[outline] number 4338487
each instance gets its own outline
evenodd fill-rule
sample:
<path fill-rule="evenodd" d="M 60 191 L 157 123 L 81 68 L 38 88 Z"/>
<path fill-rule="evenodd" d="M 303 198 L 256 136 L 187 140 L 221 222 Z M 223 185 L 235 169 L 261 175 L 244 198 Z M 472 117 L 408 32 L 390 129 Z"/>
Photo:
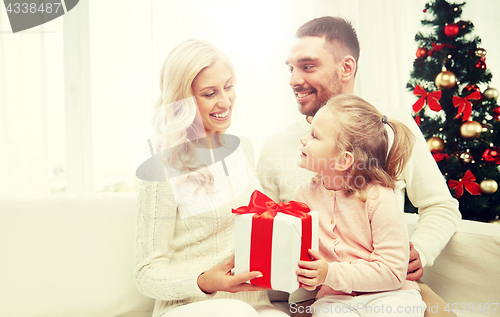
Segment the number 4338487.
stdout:
<path fill-rule="evenodd" d="M 9 3 L 5 10 L 9 13 L 20 13 L 24 14 L 33 13 L 58 13 L 58 10 L 61 9 L 61 3 L 43 3 L 43 2 L 39 5 L 36 3 Z"/>

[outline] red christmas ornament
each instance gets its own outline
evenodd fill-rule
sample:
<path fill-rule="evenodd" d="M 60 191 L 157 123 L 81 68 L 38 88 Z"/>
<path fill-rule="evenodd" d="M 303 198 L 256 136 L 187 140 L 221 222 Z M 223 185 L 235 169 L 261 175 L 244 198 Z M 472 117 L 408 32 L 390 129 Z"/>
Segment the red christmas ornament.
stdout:
<path fill-rule="evenodd" d="M 500 107 L 497 107 L 492 109 L 493 116 L 496 121 L 500 121 Z"/>
<path fill-rule="evenodd" d="M 500 148 L 495 146 L 494 146 L 485 150 L 485 151 L 482 157 L 486 162 L 493 162 L 497 164 L 498 166 L 500 163 Z"/>
<path fill-rule="evenodd" d="M 420 126 L 421 122 L 421 119 L 419 115 L 416 115 L 414 119 L 417 125 Z"/>
<path fill-rule="evenodd" d="M 427 11 L 427 9 L 423 9 L 423 12 L 426 13 Z"/>
<path fill-rule="evenodd" d="M 470 84 L 468 85 L 464 88 L 467 92 L 472 93 L 472 92 L 477 91 L 481 92 L 479 87 L 475 84 Z"/>
<path fill-rule="evenodd" d="M 447 24 L 444 29 L 444 32 L 447 37 L 454 37 L 458 34 L 459 30 L 459 26 L 458 25 L 454 23 L 449 23 L 451 24 Z"/>
<path fill-rule="evenodd" d="M 482 70 L 486 69 L 485 59 L 483 58 L 481 58 L 477 63 L 475 67 L 477 68 L 475 69 L 482 69 Z"/>
<path fill-rule="evenodd" d="M 426 48 L 422 47 L 417 49 L 416 54 L 417 58 L 421 58 L 425 59 L 428 55 L 428 50 Z"/>

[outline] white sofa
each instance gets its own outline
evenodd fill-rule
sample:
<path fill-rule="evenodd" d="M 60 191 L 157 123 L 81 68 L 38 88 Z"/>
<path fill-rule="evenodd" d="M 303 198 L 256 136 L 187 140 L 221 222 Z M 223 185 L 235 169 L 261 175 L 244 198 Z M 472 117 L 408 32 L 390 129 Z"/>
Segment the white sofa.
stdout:
<path fill-rule="evenodd" d="M 0 199 L 0 317 L 142 317 L 151 316 L 154 301 L 138 292 L 133 279 L 133 265 L 136 207 L 136 194 L 108 193 L 77 196 L 61 195 L 31 199 Z M 461 227 L 433 266 L 425 270 L 424 281 L 447 301 L 451 303 L 473 305 L 476 310 L 480 304 L 490 303 L 490 313 L 482 316 L 500 316 L 500 306 L 493 314 L 494 304 L 500 302 L 500 225 L 462 221 Z M 416 215 L 407 214 L 409 229 L 413 230 L 417 219 Z M 457 316 L 474 316 L 467 312 Z M 286 301 L 280 305 L 286 307 Z"/>

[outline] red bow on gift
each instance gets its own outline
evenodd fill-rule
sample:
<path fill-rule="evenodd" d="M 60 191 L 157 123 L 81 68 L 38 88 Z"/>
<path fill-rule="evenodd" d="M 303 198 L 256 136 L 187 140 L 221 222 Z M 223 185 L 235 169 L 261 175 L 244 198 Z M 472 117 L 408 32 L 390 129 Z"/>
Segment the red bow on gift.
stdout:
<path fill-rule="evenodd" d="M 424 106 L 425 101 L 427 101 L 427 103 L 430 109 L 437 112 L 441 110 L 442 110 L 441 106 L 439 102 L 440 98 L 441 98 L 442 92 L 441 90 L 433 91 L 435 92 L 428 93 L 419 85 L 417 85 L 414 90 L 414 95 L 421 96 L 413 106 L 414 113 L 418 113 Z"/>
<path fill-rule="evenodd" d="M 455 193 L 457 199 L 461 197 L 464 191 L 464 187 L 471 195 L 481 195 L 481 192 L 480 185 L 474 182 L 476 180 L 475 176 L 468 169 L 463 177 L 463 178 L 458 181 L 453 180 L 449 180 L 449 185 L 450 189 L 455 189 Z"/>
<path fill-rule="evenodd" d="M 444 47 L 455 48 L 456 48 L 449 44 L 439 44 L 439 45 L 435 43 L 431 43 L 431 44 L 433 48 L 429 51 L 428 56 L 432 56 L 432 54 L 436 51 L 441 51 Z"/>
<path fill-rule="evenodd" d="M 293 201 L 286 203 L 276 203 L 266 195 L 256 189 L 252 194 L 248 206 L 242 206 L 236 209 L 233 209 L 232 212 L 238 214 L 255 213 L 259 216 L 264 217 L 268 217 L 268 219 L 272 219 L 276 216 L 277 212 L 281 212 L 287 214 L 297 217 L 301 216 L 305 214 L 307 215 L 310 211 L 309 207 L 305 203 Z"/>
<path fill-rule="evenodd" d="M 271 288 L 271 267 L 272 251 L 273 221 L 278 212 L 290 215 L 301 219 L 302 223 L 302 238 L 300 260 L 305 261 L 311 261 L 308 251 L 312 246 L 312 220 L 309 207 L 305 203 L 293 201 L 286 203 L 276 203 L 264 194 L 256 190 L 252 194 L 248 206 L 243 206 L 236 209 L 232 209 L 232 213 L 239 214 L 255 213 L 252 219 L 250 258 L 250 271 L 260 271 L 264 277 L 252 279 L 251 284 L 258 285 Z"/>
<path fill-rule="evenodd" d="M 455 96 L 453 97 L 453 101 L 454 107 L 458 107 L 457 116 L 456 114 L 455 118 L 459 118 L 462 113 L 463 121 L 467 121 L 469 118 L 471 114 L 472 108 L 472 104 L 469 100 L 478 100 L 482 97 L 480 92 L 479 91 L 475 91 L 468 96 L 463 98 L 461 97 Z"/>

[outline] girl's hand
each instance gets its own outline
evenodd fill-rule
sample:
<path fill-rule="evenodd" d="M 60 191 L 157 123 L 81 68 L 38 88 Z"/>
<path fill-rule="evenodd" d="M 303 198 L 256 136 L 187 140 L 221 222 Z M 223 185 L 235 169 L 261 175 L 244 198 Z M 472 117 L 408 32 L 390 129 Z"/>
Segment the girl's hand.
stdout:
<path fill-rule="evenodd" d="M 316 250 L 309 249 L 308 252 L 313 257 L 314 261 L 298 261 L 299 268 L 296 272 L 298 276 L 297 281 L 302 284 L 304 289 L 311 291 L 316 289 L 316 287 L 323 284 L 326 278 L 328 270 L 328 263 Z"/>
<path fill-rule="evenodd" d="M 266 288 L 259 286 L 249 284 L 245 282 L 257 277 L 261 277 L 263 273 L 255 271 L 231 276 L 231 269 L 234 268 L 234 255 L 233 258 L 222 263 L 201 274 L 197 280 L 199 288 L 206 293 L 212 293 L 218 291 L 224 291 L 234 293 L 242 291 L 257 291 L 266 290 Z"/>

